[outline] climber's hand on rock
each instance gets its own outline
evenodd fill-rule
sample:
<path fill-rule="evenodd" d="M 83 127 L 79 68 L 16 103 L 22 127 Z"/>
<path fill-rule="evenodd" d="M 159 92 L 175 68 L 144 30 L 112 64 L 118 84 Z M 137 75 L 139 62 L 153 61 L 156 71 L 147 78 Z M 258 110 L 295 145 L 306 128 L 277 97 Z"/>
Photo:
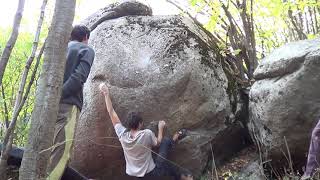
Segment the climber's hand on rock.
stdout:
<path fill-rule="evenodd" d="M 109 89 L 105 83 L 101 83 L 99 86 L 100 91 L 105 95 L 109 95 Z"/>
<path fill-rule="evenodd" d="M 165 127 L 166 123 L 165 121 L 161 120 L 160 122 L 159 120 L 158 127 L 159 129 L 163 129 Z"/>

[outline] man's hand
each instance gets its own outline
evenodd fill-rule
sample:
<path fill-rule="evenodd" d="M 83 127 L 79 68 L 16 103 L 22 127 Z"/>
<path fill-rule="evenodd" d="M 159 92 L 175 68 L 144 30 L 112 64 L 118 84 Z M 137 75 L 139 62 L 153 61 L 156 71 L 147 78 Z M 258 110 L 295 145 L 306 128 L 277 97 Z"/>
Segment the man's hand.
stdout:
<path fill-rule="evenodd" d="M 163 130 L 166 124 L 166 122 L 162 120 L 160 121 L 159 121 L 158 125 L 158 129 L 161 130 Z"/>
<path fill-rule="evenodd" d="M 100 91 L 105 95 L 109 95 L 109 89 L 105 83 L 101 83 L 99 86 Z"/>

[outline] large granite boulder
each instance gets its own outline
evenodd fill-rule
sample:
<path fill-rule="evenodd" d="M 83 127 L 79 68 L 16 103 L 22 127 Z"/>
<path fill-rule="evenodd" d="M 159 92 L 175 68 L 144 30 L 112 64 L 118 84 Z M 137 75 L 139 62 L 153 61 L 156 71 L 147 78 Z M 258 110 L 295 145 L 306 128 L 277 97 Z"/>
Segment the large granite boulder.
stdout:
<path fill-rule="evenodd" d="M 320 95 L 319 91 L 320 85 L 320 39 L 294 42 L 287 44 L 271 53 L 270 55 L 263 59 L 254 74 L 256 81 L 253 85 L 250 92 L 250 101 L 249 105 L 250 113 L 250 121 L 249 126 L 252 134 L 262 146 L 262 150 L 267 152 L 267 154 L 273 157 L 273 161 L 285 159 L 284 153 L 288 156 L 287 149 L 285 145 L 285 138 L 294 162 L 299 162 L 304 163 L 305 154 L 307 151 L 312 128 L 317 121 L 320 114 Z"/>
<path fill-rule="evenodd" d="M 228 82 L 223 70 L 214 53 L 207 43 L 209 38 L 204 31 L 188 19 L 180 16 L 127 16 L 100 22 L 92 33 L 89 44 L 96 50 L 96 56 L 90 74 L 84 88 L 84 105 L 77 128 L 74 154 L 72 165 L 87 176 L 97 178 L 108 179 L 123 176 L 125 171 L 125 163 L 121 147 L 107 113 L 103 97 L 97 87 L 102 82 L 108 82 L 111 86 L 110 90 L 115 109 L 125 125 L 126 114 L 130 111 L 136 111 L 141 112 L 145 126 L 149 126 L 163 119 L 167 121 L 167 130 L 166 135 L 171 135 L 182 127 L 190 130 L 187 137 L 178 143 L 172 153 L 170 161 L 183 168 L 191 170 L 196 176 L 200 174 L 207 164 L 211 151 L 210 145 L 212 144 L 217 161 L 224 159 L 244 145 L 240 134 L 244 131 L 240 123 L 235 123 L 234 116 L 231 111 L 230 101 L 227 92 Z"/>

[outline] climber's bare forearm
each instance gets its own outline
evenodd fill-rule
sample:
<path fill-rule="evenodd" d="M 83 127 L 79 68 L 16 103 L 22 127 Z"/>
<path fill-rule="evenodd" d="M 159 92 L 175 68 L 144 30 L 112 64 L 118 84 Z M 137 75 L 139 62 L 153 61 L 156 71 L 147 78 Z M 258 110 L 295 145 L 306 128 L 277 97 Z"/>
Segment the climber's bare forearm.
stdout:
<path fill-rule="evenodd" d="M 105 100 L 107 108 L 107 110 L 108 112 L 113 125 L 114 126 L 116 125 L 114 124 L 120 123 L 121 123 L 121 122 L 118 116 L 113 107 L 110 96 L 109 95 L 105 95 Z"/>
<path fill-rule="evenodd" d="M 161 120 L 160 122 L 159 120 L 158 127 L 158 132 L 157 141 L 157 145 L 161 145 L 160 144 L 163 138 L 163 134 L 164 128 L 166 124 L 165 121 Z"/>
<path fill-rule="evenodd" d="M 163 138 L 163 130 L 164 130 L 162 127 L 160 130 L 159 128 L 157 139 L 157 146 L 159 146 Z"/>

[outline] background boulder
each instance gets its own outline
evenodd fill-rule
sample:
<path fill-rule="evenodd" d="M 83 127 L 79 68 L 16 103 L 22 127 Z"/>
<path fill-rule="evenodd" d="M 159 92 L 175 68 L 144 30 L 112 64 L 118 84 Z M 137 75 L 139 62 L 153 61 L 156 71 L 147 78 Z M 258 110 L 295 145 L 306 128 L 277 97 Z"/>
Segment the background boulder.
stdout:
<path fill-rule="evenodd" d="M 269 155 L 277 157 L 283 157 L 277 159 L 284 159 L 283 152 L 287 153 L 284 137 L 285 137 L 294 161 L 299 161 L 304 164 L 305 154 L 309 146 L 309 141 L 311 134 L 312 128 L 318 120 L 320 112 L 320 95 L 319 91 L 320 85 L 319 81 L 320 77 L 320 53 L 319 38 L 314 40 L 308 40 L 291 43 L 279 48 L 263 59 L 254 74 L 256 81 L 253 85 L 250 92 L 250 104 L 249 102 L 250 120 L 249 126 L 252 134 L 262 145 L 264 151 L 267 151 Z M 275 157 L 273 161 L 277 160 Z"/>

